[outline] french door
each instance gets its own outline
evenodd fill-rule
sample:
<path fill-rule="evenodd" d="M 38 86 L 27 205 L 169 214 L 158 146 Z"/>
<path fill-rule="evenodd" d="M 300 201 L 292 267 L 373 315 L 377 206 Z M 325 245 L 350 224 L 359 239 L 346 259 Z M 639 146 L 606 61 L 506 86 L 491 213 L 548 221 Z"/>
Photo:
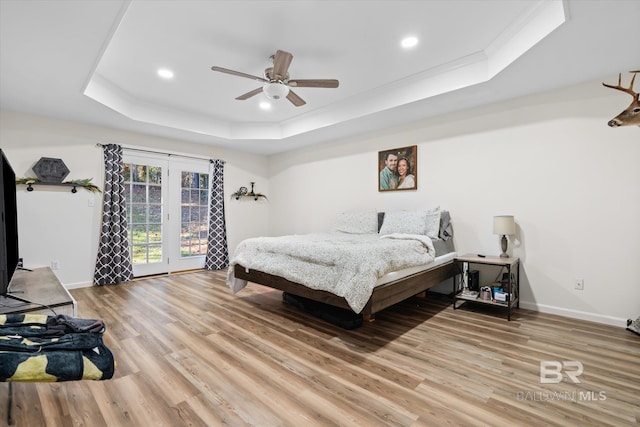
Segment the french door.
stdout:
<path fill-rule="evenodd" d="M 169 180 L 170 186 L 170 198 L 171 202 L 169 210 L 170 225 L 169 232 L 173 239 L 169 252 L 171 271 L 176 271 L 204 268 L 207 249 L 208 226 L 209 220 L 208 214 L 209 200 L 209 165 L 207 161 L 182 159 L 171 159 Z"/>
<path fill-rule="evenodd" d="M 155 274 L 159 274 L 204 267 L 207 244 L 209 180 L 208 165 L 205 161 L 178 160 L 152 154 L 136 155 L 125 153 L 123 159 L 130 253 L 132 258 L 134 276 L 138 277 Z"/>

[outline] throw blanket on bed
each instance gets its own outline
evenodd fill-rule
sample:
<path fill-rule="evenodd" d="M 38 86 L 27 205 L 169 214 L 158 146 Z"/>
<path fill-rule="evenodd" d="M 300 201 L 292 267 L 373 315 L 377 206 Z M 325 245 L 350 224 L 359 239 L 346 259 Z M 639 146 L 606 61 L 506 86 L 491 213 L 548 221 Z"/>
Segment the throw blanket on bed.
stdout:
<path fill-rule="evenodd" d="M 227 282 L 234 294 L 246 286 L 246 281 L 235 278 L 234 271 L 236 264 L 252 269 L 279 276 L 313 289 L 327 291 L 344 298 L 355 313 L 361 312 L 373 292 L 377 279 L 389 272 L 430 263 L 435 259 L 435 251 L 431 239 L 424 235 L 402 234 L 393 234 L 380 237 L 378 234 L 325 233 L 317 234 L 254 238 L 245 240 L 239 244 L 230 263 Z"/>

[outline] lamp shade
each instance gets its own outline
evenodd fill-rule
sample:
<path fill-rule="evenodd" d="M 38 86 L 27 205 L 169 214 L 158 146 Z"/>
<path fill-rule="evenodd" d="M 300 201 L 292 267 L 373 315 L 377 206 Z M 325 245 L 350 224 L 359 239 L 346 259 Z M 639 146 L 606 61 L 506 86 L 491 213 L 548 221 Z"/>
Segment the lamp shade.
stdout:
<path fill-rule="evenodd" d="M 500 216 L 494 216 L 493 227 L 493 233 L 500 235 L 515 235 L 515 225 L 514 216 L 506 215 Z"/>
<path fill-rule="evenodd" d="M 263 86 L 263 91 L 267 97 L 267 98 L 271 99 L 276 100 L 283 98 L 287 96 L 289 92 L 289 87 L 283 84 L 279 83 L 268 83 Z"/>

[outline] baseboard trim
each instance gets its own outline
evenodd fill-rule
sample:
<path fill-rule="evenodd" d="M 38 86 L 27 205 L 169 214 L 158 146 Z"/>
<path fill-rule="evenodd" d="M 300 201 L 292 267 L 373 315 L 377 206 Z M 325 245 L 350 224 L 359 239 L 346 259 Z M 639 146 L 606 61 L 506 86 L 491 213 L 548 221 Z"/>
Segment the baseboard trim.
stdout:
<path fill-rule="evenodd" d="M 155 277 L 161 277 L 171 275 L 186 274 L 201 271 L 205 271 L 205 268 L 195 268 L 197 269 L 180 270 L 172 271 L 158 274 L 154 274 L 145 276 L 139 276 L 132 278 L 131 282 L 138 280 L 142 280 L 149 279 Z M 90 287 L 95 285 L 92 281 L 86 281 L 84 282 L 79 282 L 68 284 L 62 284 L 67 289 L 76 289 Z M 127 283 L 126 281 L 121 283 Z"/>
<path fill-rule="evenodd" d="M 70 289 L 76 289 L 89 287 L 93 286 L 93 283 L 91 282 L 75 282 L 77 283 L 68 284 L 64 284 L 64 287 L 69 290 Z"/>
<path fill-rule="evenodd" d="M 572 318 L 590 321 L 620 327 L 626 327 L 626 319 L 610 316 L 587 312 L 559 307 L 541 304 L 532 303 L 524 301 L 520 301 L 520 307 L 531 310 Z"/>

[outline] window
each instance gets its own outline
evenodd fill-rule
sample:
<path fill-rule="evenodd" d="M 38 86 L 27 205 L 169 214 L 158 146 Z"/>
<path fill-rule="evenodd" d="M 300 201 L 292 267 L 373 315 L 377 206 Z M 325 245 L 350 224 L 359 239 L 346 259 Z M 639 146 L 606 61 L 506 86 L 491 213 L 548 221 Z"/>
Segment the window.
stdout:
<path fill-rule="evenodd" d="M 162 167 L 131 163 L 125 163 L 123 169 L 125 184 L 125 192 L 127 211 L 127 218 L 129 230 L 129 242 L 133 264 L 141 264 L 162 262 L 163 258 L 162 244 L 163 240 L 162 223 L 163 216 L 162 181 Z"/>

